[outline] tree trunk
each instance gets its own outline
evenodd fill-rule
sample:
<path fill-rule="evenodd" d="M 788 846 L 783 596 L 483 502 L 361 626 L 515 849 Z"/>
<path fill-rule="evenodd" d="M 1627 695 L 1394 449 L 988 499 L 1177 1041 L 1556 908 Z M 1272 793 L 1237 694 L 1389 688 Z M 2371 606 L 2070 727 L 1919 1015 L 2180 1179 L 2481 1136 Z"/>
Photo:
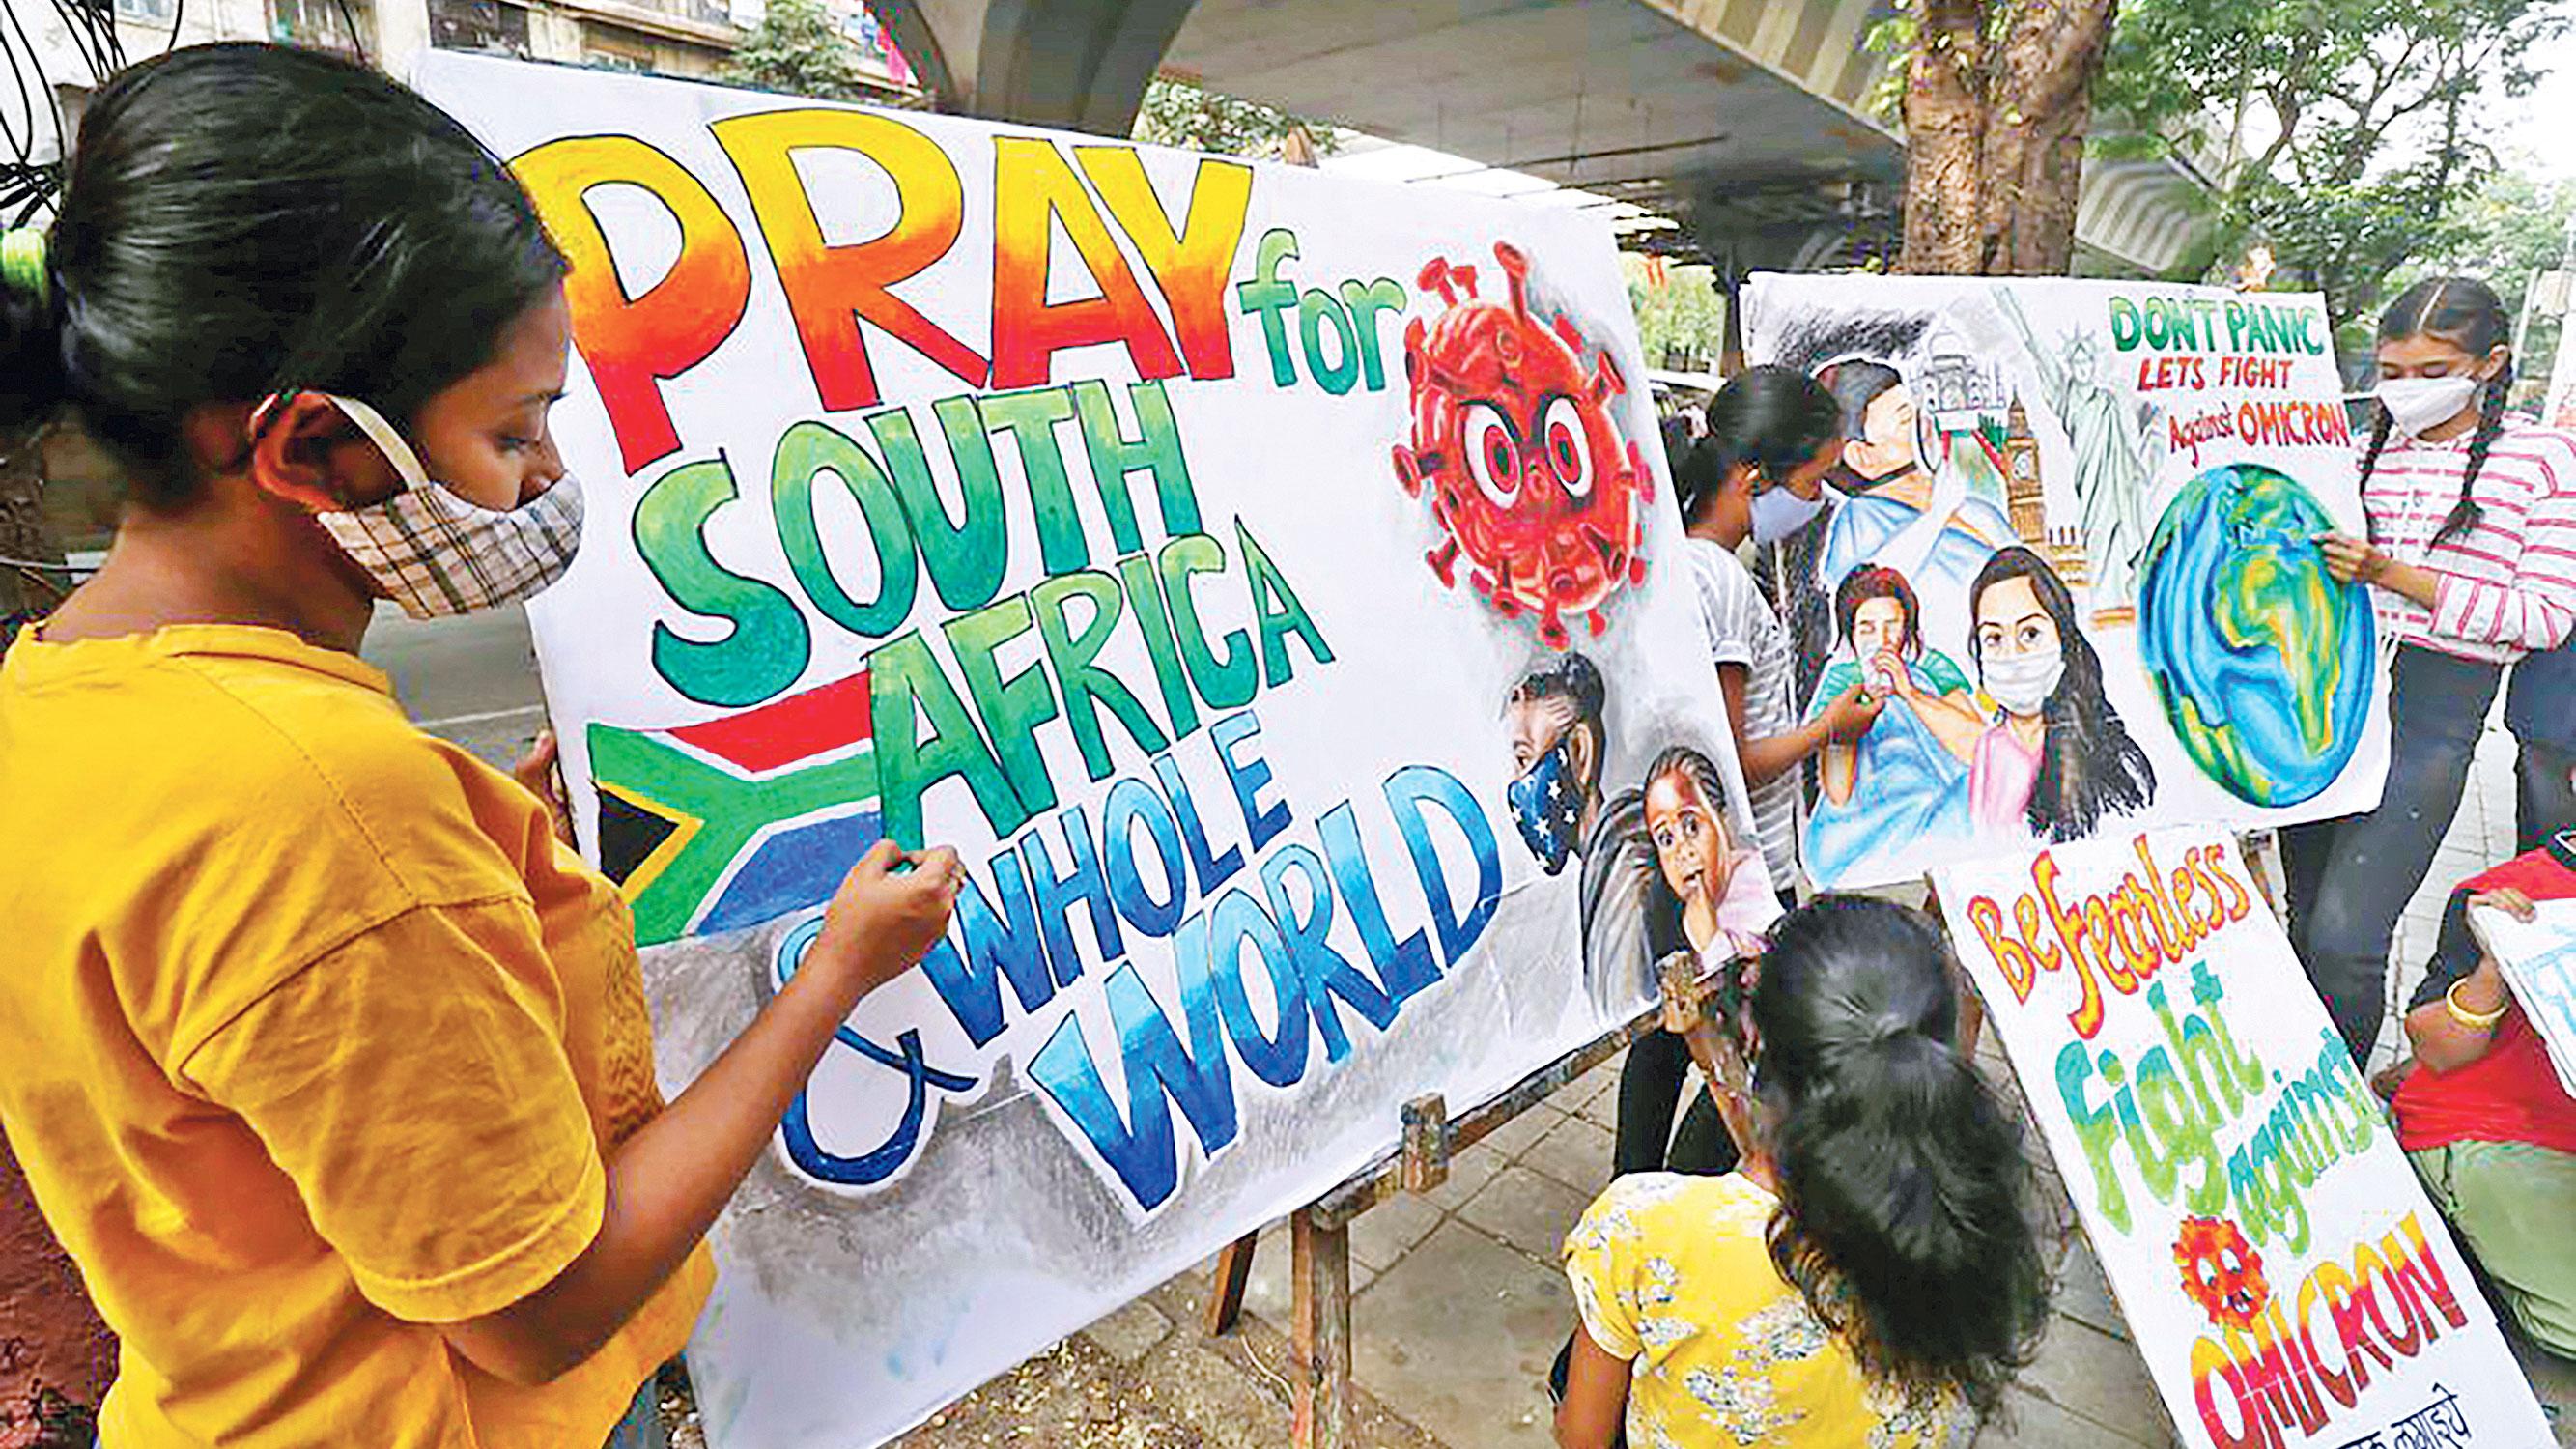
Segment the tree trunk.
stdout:
<path fill-rule="evenodd" d="M 1987 114 L 1984 77 L 1983 0 L 1929 0 L 1922 10 L 1920 40 L 1908 74 L 1902 107 L 1908 142 L 1903 248 L 1898 269 L 1906 272 L 1952 274 L 1978 272 Z"/>
<path fill-rule="evenodd" d="M 1903 102 L 1908 145 L 1905 243 L 1898 270 L 1913 273 L 1987 275 L 2059 275 L 2072 261 L 2084 142 L 2091 123 L 2091 86 L 2105 58 L 2117 0 L 1927 0 Z M 2007 4 L 2012 12 L 1999 19 L 1990 7 Z"/>

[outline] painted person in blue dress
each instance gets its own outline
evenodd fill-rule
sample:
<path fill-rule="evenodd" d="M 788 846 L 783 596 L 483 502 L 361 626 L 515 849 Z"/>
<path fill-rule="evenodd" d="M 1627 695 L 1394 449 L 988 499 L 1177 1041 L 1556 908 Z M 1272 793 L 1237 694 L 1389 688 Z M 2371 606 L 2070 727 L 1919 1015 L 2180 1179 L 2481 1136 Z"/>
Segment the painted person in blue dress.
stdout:
<path fill-rule="evenodd" d="M 1941 478 L 1925 466 L 1917 401 L 1901 375 L 1891 367 L 1862 359 L 1831 364 L 1818 376 L 1842 409 L 1845 436 L 1842 463 L 1833 480 L 1845 496 L 1833 513 L 1818 563 L 1817 587 L 1829 597 L 1855 568 L 1872 563 L 1894 568 L 1925 593 L 1938 598 L 1959 598 L 1996 549 L 2016 541 L 2008 519 L 1990 500 L 1968 493 L 1963 480 Z"/>
<path fill-rule="evenodd" d="M 1904 575 L 1883 566 L 1865 565 L 1847 573 L 1833 594 L 1838 657 L 1824 670 L 1810 715 L 1856 684 L 1888 703 L 1857 743 L 1828 746 L 1821 758 L 1818 796 L 1809 817 L 1803 855 L 1809 870 L 1825 881 L 1865 877 L 1873 854 L 1910 848 L 1925 838 L 1966 838 L 1971 832 L 1966 766 L 1927 725 L 1923 710 L 1942 707 L 1973 713 L 1974 688 L 1950 656 L 1924 643 L 1919 600 Z"/>

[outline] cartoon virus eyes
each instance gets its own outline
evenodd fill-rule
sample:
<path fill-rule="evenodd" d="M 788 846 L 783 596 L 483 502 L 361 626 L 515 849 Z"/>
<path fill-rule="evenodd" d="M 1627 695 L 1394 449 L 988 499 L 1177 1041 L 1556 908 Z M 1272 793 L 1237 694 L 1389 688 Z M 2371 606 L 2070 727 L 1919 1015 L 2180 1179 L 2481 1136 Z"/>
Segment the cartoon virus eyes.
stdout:
<path fill-rule="evenodd" d="M 1439 292 L 1448 309 L 1429 324 L 1417 318 L 1407 327 L 1405 361 L 1413 414 L 1410 441 L 1393 447 L 1394 470 L 1409 496 L 1424 497 L 1446 537 L 1425 559 L 1446 587 L 1456 587 L 1456 562 L 1467 559 L 1469 585 L 1505 618 L 1535 615 L 1540 637 L 1553 648 L 1569 647 L 1568 618 L 1582 618 L 1596 637 L 1608 627 L 1606 604 L 1617 590 L 1642 583 L 1646 565 L 1638 553 L 1653 481 L 1638 445 L 1623 436 L 1609 402 L 1626 390 L 1619 369 L 1564 315 L 1543 322 L 1528 307 L 1526 256 L 1498 241 L 1493 252 L 1509 282 L 1509 305 L 1478 297 L 1475 267 L 1434 259 L 1421 270 L 1419 287 Z"/>
<path fill-rule="evenodd" d="M 2184 1221 L 2172 1252 L 2186 1292 L 2218 1326 L 2250 1331 L 2270 1297 L 2261 1257 L 2232 1221 L 2189 1216 Z"/>

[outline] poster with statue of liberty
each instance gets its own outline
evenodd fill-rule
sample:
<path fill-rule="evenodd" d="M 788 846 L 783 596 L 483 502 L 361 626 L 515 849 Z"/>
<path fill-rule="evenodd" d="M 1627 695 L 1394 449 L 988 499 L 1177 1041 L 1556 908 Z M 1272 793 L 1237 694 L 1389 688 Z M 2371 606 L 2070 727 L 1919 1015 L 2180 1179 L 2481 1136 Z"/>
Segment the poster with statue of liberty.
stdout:
<path fill-rule="evenodd" d="M 1882 704 L 1866 735 L 1820 754 L 1810 774 L 1800 838 L 1802 866 L 1820 888 L 1893 884 L 1967 851 L 2001 851 L 2181 822 L 2277 825 L 2367 810 L 2378 802 L 2387 760 L 2385 644 L 2364 589 L 2330 578 L 2318 538 L 2363 532 L 2353 438 L 2321 298 L 2147 283 L 2041 279 L 1756 276 L 1745 293 L 1747 359 L 1807 372 L 1832 394 L 1842 417 L 1826 508 L 1764 554 L 1761 570 L 1795 642 L 1798 700 L 1811 715 L 1847 695 Z"/>

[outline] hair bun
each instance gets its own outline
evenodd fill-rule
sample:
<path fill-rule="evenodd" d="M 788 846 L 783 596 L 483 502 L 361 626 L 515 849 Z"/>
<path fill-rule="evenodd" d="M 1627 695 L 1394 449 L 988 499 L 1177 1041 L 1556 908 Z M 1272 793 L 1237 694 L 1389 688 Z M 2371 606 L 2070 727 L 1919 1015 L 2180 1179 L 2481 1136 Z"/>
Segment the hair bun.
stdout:
<path fill-rule="evenodd" d="M 49 420 L 66 400 L 61 304 L 56 286 L 40 291 L 11 286 L 0 288 L 0 434 L 11 434 Z"/>

